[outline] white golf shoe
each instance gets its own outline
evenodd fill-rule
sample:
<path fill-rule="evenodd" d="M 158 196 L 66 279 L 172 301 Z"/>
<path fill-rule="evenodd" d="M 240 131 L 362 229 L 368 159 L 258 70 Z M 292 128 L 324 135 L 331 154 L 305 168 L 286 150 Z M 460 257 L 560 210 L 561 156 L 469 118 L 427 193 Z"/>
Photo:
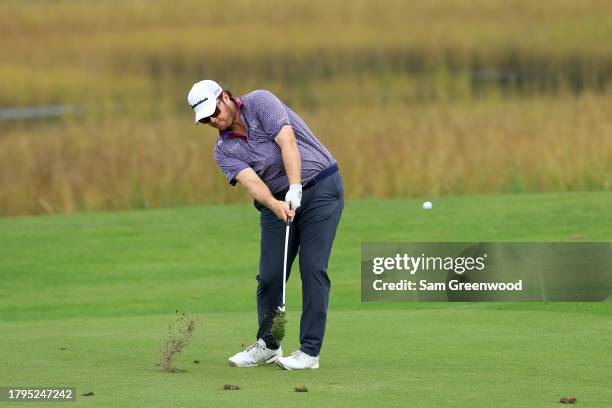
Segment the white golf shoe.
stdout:
<path fill-rule="evenodd" d="M 250 346 L 242 352 L 241 351 L 228 359 L 230 366 L 239 367 L 252 367 L 256 366 L 260 363 L 269 364 L 275 362 L 278 358 L 282 356 L 282 350 L 280 346 L 277 350 L 268 349 L 263 339 L 258 339 L 258 341 Z"/>
<path fill-rule="evenodd" d="M 276 361 L 277 365 L 284 369 L 289 370 L 311 369 L 315 369 L 319 368 L 319 357 L 314 357 L 307 354 L 299 350 L 286 357 L 279 357 Z"/>

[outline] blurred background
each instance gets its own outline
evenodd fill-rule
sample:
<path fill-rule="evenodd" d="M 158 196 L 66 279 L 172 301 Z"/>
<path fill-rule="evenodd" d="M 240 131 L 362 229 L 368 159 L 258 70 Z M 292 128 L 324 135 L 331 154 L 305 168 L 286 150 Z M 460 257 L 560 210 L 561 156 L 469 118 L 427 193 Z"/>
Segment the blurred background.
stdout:
<path fill-rule="evenodd" d="M 193 83 L 205 78 L 217 80 L 238 96 L 256 89 L 269 89 L 300 114 L 339 161 L 345 180 L 347 197 L 402 197 L 612 189 L 612 3 L 608 0 L 440 0 L 436 1 L 310 0 L 214 1 L 76 0 L 2 0 L 0 8 L 0 215 L 67 213 L 249 201 L 245 193 L 229 186 L 211 156 L 216 135 L 213 128 L 196 126 L 185 96 Z"/>

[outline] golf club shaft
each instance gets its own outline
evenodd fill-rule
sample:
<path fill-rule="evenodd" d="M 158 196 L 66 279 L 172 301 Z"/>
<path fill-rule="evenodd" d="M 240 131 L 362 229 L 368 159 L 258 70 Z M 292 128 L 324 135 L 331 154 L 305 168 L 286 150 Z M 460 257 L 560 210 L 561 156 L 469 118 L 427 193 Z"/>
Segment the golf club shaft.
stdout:
<path fill-rule="evenodd" d="M 290 227 L 291 223 L 291 219 L 289 217 L 286 226 L 285 242 L 284 249 L 284 261 L 283 265 L 282 298 L 282 310 L 285 311 L 286 297 L 286 279 L 287 267 L 288 247 Z"/>

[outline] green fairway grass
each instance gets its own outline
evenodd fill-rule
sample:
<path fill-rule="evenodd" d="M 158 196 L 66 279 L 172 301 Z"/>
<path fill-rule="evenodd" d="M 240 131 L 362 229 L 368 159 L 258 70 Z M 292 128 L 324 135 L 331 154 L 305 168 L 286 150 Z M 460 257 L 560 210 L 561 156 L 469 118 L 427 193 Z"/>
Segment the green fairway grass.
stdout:
<path fill-rule="evenodd" d="M 361 242 L 460 241 L 612 241 L 612 192 L 577 192 L 558 194 L 534 194 L 435 198 L 430 212 L 421 208 L 422 199 L 348 201 L 336 240 L 329 271 L 332 287 L 327 333 L 320 359 L 321 369 L 303 372 L 283 371 L 274 366 L 239 369 L 227 366 L 227 358 L 255 340 L 256 324 L 255 292 L 259 245 L 258 212 L 251 206 L 243 205 L 0 219 L 0 386 L 31 387 L 67 386 L 77 388 L 77 403 L 52 405 L 118 407 L 155 406 L 192 407 L 275 406 L 556 407 L 562 396 L 576 396 L 580 407 L 606 407 L 612 399 L 612 303 L 360 303 L 360 246 Z M 197 314 L 203 321 L 186 351 L 178 359 L 179 373 L 162 373 L 156 363 L 177 309 Z M 287 335 L 283 344 L 285 355 L 297 349 L 301 299 L 297 263 L 288 287 Z M 225 383 L 240 385 L 240 391 L 223 391 Z M 309 393 L 295 393 L 293 387 L 305 385 Z M 80 397 L 80 393 L 94 391 L 93 397 Z"/>

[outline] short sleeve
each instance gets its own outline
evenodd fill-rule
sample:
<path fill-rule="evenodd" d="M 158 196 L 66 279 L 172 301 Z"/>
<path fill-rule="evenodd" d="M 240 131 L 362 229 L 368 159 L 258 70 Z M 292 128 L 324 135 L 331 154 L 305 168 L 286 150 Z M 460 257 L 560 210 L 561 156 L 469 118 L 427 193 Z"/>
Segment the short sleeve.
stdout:
<path fill-rule="evenodd" d="M 268 91 L 264 90 L 253 91 L 255 102 L 253 105 L 256 114 L 267 136 L 272 140 L 277 136 L 283 126 L 291 124 L 288 112 L 286 107 L 275 95 Z"/>
<path fill-rule="evenodd" d="M 247 163 L 239 159 L 229 155 L 224 152 L 217 146 L 214 152 L 214 157 L 217 164 L 220 169 L 233 187 L 236 183 L 235 177 L 243 170 L 250 167 Z"/>

